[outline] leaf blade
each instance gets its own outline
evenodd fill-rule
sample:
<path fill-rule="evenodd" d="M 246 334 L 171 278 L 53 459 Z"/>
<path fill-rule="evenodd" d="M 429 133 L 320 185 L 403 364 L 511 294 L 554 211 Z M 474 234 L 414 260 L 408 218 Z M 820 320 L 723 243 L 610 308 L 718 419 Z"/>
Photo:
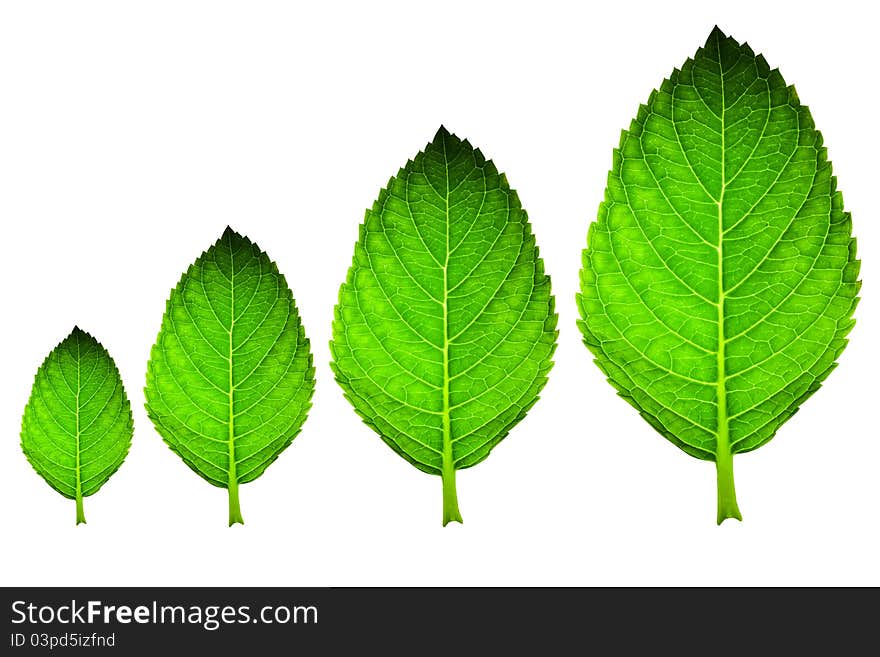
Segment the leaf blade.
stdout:
<path fill-rule="evenodd" d="M 151 351 L 145 390 L 148 414 L 165 442 L 188 466 L 208 482 L 229 491 L 230 525 L 242 521 L 238 500 L 238 486 L 258 478 L 299 433 L 310 408 L 314 385 L 314 370 L 310 348 L 290 289 L 277 267 L 257 245 L 228 227 L 220 239 L 190 266 L 170 295 L 156 344 Z"/>
<path fill-rule="evenodd" d="M 550 287 L 525 213 L 505 177 L 478 150 L 441 128 L 432 142 L 393 177 L 365 217 L 347 278 L 341 287 L 333 323 L 332 366 L 337 380 L 358 414 L 397 453 L 420 470 L 441 476 L 444 483 L 444 524 L 459 519 L 453 471 L 478 464 L 528 411 L 545 382 L 556 340 L 556 319 Z M 520 339 L 529 349 L 512 349 L 504 343 Z"/>
<path fill-rule="evenodd" d="M 104 347 L 91 335 L 75 327 L 72 332 L 51 351 L 39 368 L 22 418 L 21 447 L 27 459 L 35 470 L 49 485 L 63 496 L 76 501 L 77 524 L 85 523 L 82 498 L 95 494 L 124 461 L 130 447 L 133 428 L 131 408 L 114 361 Z"/>
<path fill-rule="evenodd" d="M 692 456 L 715 461 L 719 475 L 719 519 L 738 517 L 732 479 L 732 455 L 757 448 L 768 441 L 826 377 L 845 344 L 858 294 L 858 268 L 849 214 L 845 212 L 820 135 L 794 91 L 766 61 L 716 28 L 702 48 L 655 91 L 620 140 L 597 221 L 591 225 L 581 271 L 580 326 L 585 343 L 612 384 L 661 434 Z"/>

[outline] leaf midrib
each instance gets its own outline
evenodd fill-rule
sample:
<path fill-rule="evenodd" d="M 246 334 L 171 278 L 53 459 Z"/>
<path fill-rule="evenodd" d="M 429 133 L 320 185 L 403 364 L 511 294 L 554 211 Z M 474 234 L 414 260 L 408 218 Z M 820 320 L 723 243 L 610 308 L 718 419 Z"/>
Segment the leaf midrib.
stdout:
<path fill-rule="evenodd" d="M 77 378 L 75 401 L 75 472 L 76 476 L 75 499 L 78 501 L 82 499 L 81 447 L 81 432 L 80 409 L 81 377 L 81 347 L 80 340 L 77 338 L 76 342 L 77 346 L 76 364 Z"/>
<path fill-rule="evenodd" d="M 231 234 L 227 234 L 230 257 L 230 322 L 228 332 L 228 354 L 227 358 L 228 372 L 228 455 L 229 460 L 227 485 L 230 490 L 237 484 L 235 446 L 235 426 L 234 397 L 235 389 L 233 377 L 233 334 L 235 322 L 235 296 L 234 277 L 235 273 L 234 252 Z"/>
<path fill-rule="evenodd" d="M 717 202 L 718 228 L 718 244 L 717 248 L 718 268 L 717 288 L 718 292 L 717 312 L 718 334 L 717 365 L 717 387 L 716 391 L 717 403 L 716 461 L 727 456 L 730 450 L 729 437 L 729 421 L 727 409 L 725 313 L 724 264 L 724 249 L 723 204 L 727 185 L 726 174 L 726 157 L 725 124 L 726 102 L 720 36 L 716 36 L 721 96 L 720 132 L 721 144 L 720 162 L 721 166 L 720 176 L 721 186 Z"/>
<path fill-rule="evenodd" d="M 710 199 L 717 204 L 717 244 L 715 248 L 717 252 L 717 299 L 715 303 L 717 311 L 717 335 L 716 368 L 717 372 L 716 391 L 716 441 L 715 460 L 726 459 L 730 456 L 729 422 L 727 403 L 726 346 L 727 340 L 725 334 L 725 309 L 726 291 L 724 287 L 724 237 L 726 233 L 723 223 L 724 213 L 724 199 L 728 183 L 726 179 L 726 138 L 725 133 L 726 103 L 723 66 L 720 36 L 716 36 L 716 47 L 718 60 L 721 106 L 720 115 L 716 115 L 720 123 L 719 135 L 721 140 L 720 155 L 720 188 L 717 200 L 710 193 L 688 159 L 688 165 L 693 173 L 696 181 Z M 687 151 L 679 141 L 686 159 Z M 711 111 L 708 105 L 703 101 L 704 105 Z"/>
<path fill-rule="evenodd" d="M 446 138 L 442 139 L 445 171 L 445 192 L 444 197 L 445 211 L 445 259 L 441 268 L 443 276 L 443 300 L 442 304 L 443 334 L 443 346 L 442 350 L 443 368 L 442 407 L 442 439 L 441 472 L 454 470 L 453 447 L 451 432 L 450 401 L 449 348 L 450 347 L 448 313 L 448 299 L 449 295 L 448 282 L 448 269 L 450 257 L 449 176 L 449 163 L 446 146 Z"/>

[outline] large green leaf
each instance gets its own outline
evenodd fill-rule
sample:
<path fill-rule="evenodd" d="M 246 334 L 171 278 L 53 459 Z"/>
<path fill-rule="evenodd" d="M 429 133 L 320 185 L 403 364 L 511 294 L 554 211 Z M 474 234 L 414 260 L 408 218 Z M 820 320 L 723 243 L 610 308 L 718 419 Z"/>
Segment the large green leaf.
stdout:
<path fill-rule="evenodd" d="M 230 525 L 243 522 L 239 506 L 238 486 L 258 478 L 298 434 L 306 417 L 314 387 L 314 369 L 308 343 L 289 287 L 273 262 L 251 241 L 228 228 L 219 240 L 192 264 L 171 293 L 157 341 L 152 350 L 147 374 L 146 397 L 148 414 L 166 443 L 196 472 L 210 483 L 228 489 Z"/>
<path fill-rule="evenodd" d="M 535 402 L 546 380 L 556 342 L 556 320 L 550 286 L 525 211 L 504 177 L 480 152 L 441 128 L 432 142 L 392 178 L 366 215 L 346 282 L 342 285 L 333 325 L 332 364 L 336 377 L 357 412 L 393 450 L 421 470 L 443 477 L 443 523 L 460 520 L 455 485 L 455 471 L 480 463 Z"/>
<path fill-rule="evenodd" d="M 702 48 L 654 92 L 620 140 L 597 221 L 591 225 L 583 258 L 579 303 L 585 342 L 608 379 L 656 430 L 691 456 L 716 462 L 718 481 L 718 523 L 729 517 L 740 518 L 733 482 L 732 455 L 761 447 L 820 385 L 845 347 L 859 288 L 855 241 L 822 141 L 809 112 L 776 69 L 716 28 Z"/>
<path fill-rule="evenodd" d="M 76 524 L 85 523 L 83 498 L 95 494 L 124 461 L 130 447 L 133 429 L 131 408 L 114 361 L 104 347 L 90 335 L 75 327 L 71 333 L 51 351 L 38 370 L 22 421 L 21 444 L 28 461 L 53 489 L 76 502 Z"/>

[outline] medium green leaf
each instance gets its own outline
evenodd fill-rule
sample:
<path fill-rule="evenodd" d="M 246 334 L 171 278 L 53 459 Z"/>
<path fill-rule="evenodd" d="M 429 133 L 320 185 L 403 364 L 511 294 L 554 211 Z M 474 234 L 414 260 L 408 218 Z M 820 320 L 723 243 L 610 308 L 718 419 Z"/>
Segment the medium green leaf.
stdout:
<path fill-rule="evenodd" d="M 133 430 L 131 407 L 115 364 L 108 352 L 91 335 L 75 327 L 68 337 L 56 346 L 38 369 L 30 397 L 24 411 L 21 434 L 21 446 L 28 460 L 49 485 L 64 496 L 76 501 L 76 524 L 84 523 L 83 498 L 95 494 L 124 461 L 130 447 Z"/>
<path fill-rule="evenodd" d="M 171 293 L 158 337 L 149 360 L 145 393 L 148 414 L 168 446 L 182 458 L 187 465 L 213 485 L 229 489 L 229 524 L 242 523 L 237 487 L 258 478 L 298 434 L 306 418 L 314 388 L 314 370 L 308 342 L 290 289 L 275 265 L 255 243 L 227 228 L 221 238 L 192 264 Z"/>
<path fill-rule="evenodd" d="M 591 225 L 581 273 L 580 327 L 599 367 L 627 401 L 661 434 L 691 456 L 716 462 L 718 481 L 718 523 L 729 517 L 741 519 L 734 490 L 731 456 L 763 446 L 827 377 L 846 344 L 859 289 L 855 239 L 821 139 L 808 110 L 778 72 L 759 55 L 715 28 L 702 48 L 654 92 L 620 140 L 597 221 Z"/>
<path fill-rule="evenodd" d="M 533 406 L 551 368 L 557 333 L 553 298 L 525 211 L 505 178 L 481 152 L 441 128 L 432 142 L 392 178 L 366 215 L 346 282 L 342 285 L 333 325 L 332 364 L 337 380 L 360 416 L 392 449 L 420 470 L 443 477 L 443 523 L 461 521 L 455 487 L 455 471 L 481 462 Z"/>

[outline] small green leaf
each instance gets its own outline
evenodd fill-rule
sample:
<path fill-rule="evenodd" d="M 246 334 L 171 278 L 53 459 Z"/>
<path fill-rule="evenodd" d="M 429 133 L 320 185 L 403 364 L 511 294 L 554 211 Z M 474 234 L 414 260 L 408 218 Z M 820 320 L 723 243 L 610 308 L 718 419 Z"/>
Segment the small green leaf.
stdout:
<path fill-rule="evenodd" d="M 228 488 L 230 525 L 243 522 L 239 505 L 238 486 L 258 478 L 298 434 L 306 418 L 314 388 L 314 371 L 309 345 L 290 289 L 275 265 L 257 245 L 228 228 L 219 240 L 191 265 L 171 294 L 147 370 L 146 405 L 148 415 L 167 444 L 188 466 L 214 486 Z"/>
<path fill-rule="evenodd" d="M 423 472 L 442 476 L 443 522 L 460 521 L 455 484 L 455 471 L 480 463 L 533 406 L 546 381 L 557 336 L 552 293 L 525 211 L 505 178 L 480 152 L 441 128 L 432 142 L 392 178 L 366 215 L 348 275 L 341 288 L 333 326 L 332 365 L 336 378 L 359 415 L 393 450 Z"/>
<path fill-rule="evenodd" d="M 95 494 L 124 461 L 130 447 L 133 429 L 131 408 L 114 361 L 104 347 L 90 335 L 75 327 L 68 337 L 56 346 L 38 369 L 30 397 L 24 411 L 21 434 L 21 445 L 27 459 L 48 484 L 62 495 L 76 501 L 76 524 L 84 523 L 83 498 Z"/>
<path fill-rule="evenodd" d="M 581 273 L 580 324 L 586 344 L 609 380 L 657 431 L 689 455 L 716 462 L 718 481 L 718 524 L 727 518 L 741 519 L 734 490 L 732 456 L 765 445 L 827 377 L 846 344 L 859 289 L 855 239 L 820 135 L 794 90 L 763 58 L 715 28 L 704 46 L 654 92 L 620 140 L 597 221 L 591 225 Z"/>

